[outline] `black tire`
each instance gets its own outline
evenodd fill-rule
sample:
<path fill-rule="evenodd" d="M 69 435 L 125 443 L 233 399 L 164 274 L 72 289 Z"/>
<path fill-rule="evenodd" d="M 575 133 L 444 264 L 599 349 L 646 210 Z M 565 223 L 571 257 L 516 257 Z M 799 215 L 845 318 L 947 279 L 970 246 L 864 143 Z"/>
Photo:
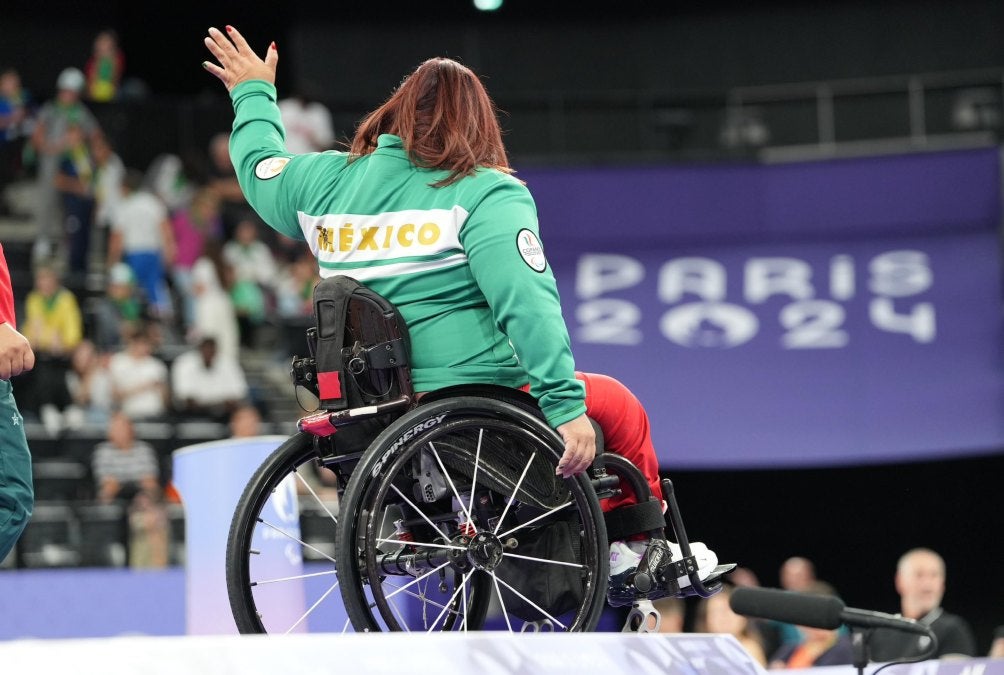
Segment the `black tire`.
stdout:
<path fill-rule="evenodd" d="M 520 630 L 523 622 L 549 622 L 554 630 L 585 631 L 594 629 L 604 608 L 609 566 L 605 522 L 593 488 L 585 473 L 567 480 L 555 476 L 555 467 L 565 448 L 561 439 L 542 419 L 514 404 L 480 397 L 458 396 L 424 404 L 396 420 L 371 444 L 351 476 L 343 496 L 341 513 L 353 515 L 339 520 L 335 555 L 344 607 L 356 631 L 425 630 Z M 389 532 L 395 517 L 402 524 Z M 398 598 L 415 597 L 408 606 Z"/>
<path fill-rule="evenodd" d="M 296 472 L 299 479 L 303 482 L 302 466 L 315 461 L 317 456 L 312 435 L 300 432 L 294 435 L 284 442 L 259 466 L 246 486 L 234 514 L 229 533 L 226 552 L 226 581 L 232 613 L 240 633 L 283 633 L 298 627 L 286 617 L 270 616 L 265 607 L 268 603 L 261 594 L 302 593 L 302 579 L 291 580 L 286 584 L 260 584 L 254 566 L 261 563 L 261 553 L 253 548 L 256 532 L 270 531 L 263 536 L 275 538 L 283 537 L 282 529 L 271 525 L 260 518 L 269 498 L 286 477 Z M 331 517 L 330 538 L 333 548 L 337 511 L 320 499 L 313 489 L 306 489 L 302 499 L 297 499 L 300 519 L 313 500 L 322 506 L 317 511 Z M 289 537 L 288 547 L 302 555 L 304 551 L 312 550 L 319 559 L 329 561 L 332 581 L 336 580 L 334 558 L 315 546 L 303 543 L 302 538 Z M 308 613 L 330 610 L 324 603 L 337 603 L 339 613 L 343 612 L 338 594 L 332 592 L 315 606 L 311 606 L 316 598 L 307 598 Z"/>

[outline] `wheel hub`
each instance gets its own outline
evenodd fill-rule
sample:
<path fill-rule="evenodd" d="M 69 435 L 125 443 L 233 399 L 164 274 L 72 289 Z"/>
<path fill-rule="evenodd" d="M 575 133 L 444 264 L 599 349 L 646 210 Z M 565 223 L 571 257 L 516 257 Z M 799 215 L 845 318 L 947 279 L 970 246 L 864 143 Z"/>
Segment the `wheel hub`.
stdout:
<path fill-rule="evenodd" d="M 486 571 L 492 571 L 498 566 L 502 559 L 503 553 L 503 544 L 497 536 L 488 532 L 479 532 L 469 541 L 467 553 L 468 560 L 475 568 Z"/>

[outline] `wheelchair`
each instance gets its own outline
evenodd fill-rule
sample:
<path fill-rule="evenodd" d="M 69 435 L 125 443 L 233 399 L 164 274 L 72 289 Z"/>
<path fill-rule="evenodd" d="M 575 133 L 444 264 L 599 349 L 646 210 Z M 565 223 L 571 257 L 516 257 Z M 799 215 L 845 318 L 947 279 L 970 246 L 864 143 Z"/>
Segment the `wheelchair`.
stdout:
<path fill-rule="evenodd" d="M 322 624 L 325 630 L 386 631 L 534 630 L 594 631 L 606 604 L 609 573 L 609 541 L 634 531 L 665 539 L 662 504 L 654 498 L 639 469 L 617 454 L 599 452 L 591 470 L 565 480 L 555 472 L 565 446 L 528 394 L 504 387 L 464 385 L 416 396 L 411 385 L 406 328 L 393 305 L 347 277 L 333 277 L 314 289 L 316 326 L 308 330 L 309 356 L 293 359 L 292 376 L 298 391 L 318 399 L 319 410 L 298 420 L 298 430 L 256 469 L 236 507 L 227 543 L 226 565 L 228 596 L 235 621 L 241 633 L 287 633 Z M 625 630 L 648 631 L 659 621 L 650 599 L 667 595 L 708 597 L 721 589 L 723 575 L 735 566 L 721 566 L 703 582 L 698 575 L 670 481 L 663 481 L 670 525 L 684 556 L 655 572 L 638 572 L 632 582 L 634 597 Z M 638 497 L 638 506 L 603 513 L 600 500 L 617 494 L 626 482 Z M 275 557 L 294 561 L 299 557 L 317 561 L 295 574 L 276 573 Z M 316 514 L 309 542 L 295 525 L 308 507 Z M 270 609 L 285 596 L 295 596 L 297 609 L 291 614 Z M 678 578 L 687 577 L 691 584 L 680 589 Z"/>

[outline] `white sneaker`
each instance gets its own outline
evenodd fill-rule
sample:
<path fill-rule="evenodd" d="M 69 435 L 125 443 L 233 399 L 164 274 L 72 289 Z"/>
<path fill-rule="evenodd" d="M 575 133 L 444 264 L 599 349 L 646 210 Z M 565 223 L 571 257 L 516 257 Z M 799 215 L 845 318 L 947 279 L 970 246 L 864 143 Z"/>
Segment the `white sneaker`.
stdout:
<path fill-rule="evenodd" d="M 634 550 L 624 541 L 618 540 L 611 543 L 610 548 L 610 573 L 611 577 L 636 569 L 642 557 L 642 552 Z M 648 542 L 640 542 L 644 544 Z"/>
<path fill-rule="evenodd" d="M 698 567 L 698 577 L 702 582 L 714 571 L 718 564 L 718 560 L 717 555 L 702 542 L 690 542 L 691 553 L 694 557 Z M 675 561 L 683 559 L 681 548 L 677 543 L 669 541 L 668 543 L 672 553 L 672 560 Z M 683 576 L 678 578 L 678 584 L 682 588 L 692 585 L 688 576 Z"/>
<path fill-rule="evenodd" d="M 647 597 L 651 600 L 666 596 L 670 590 L 666 588 L 653 588 L 641 593 L 628 580 L 635 574 L 650 543 L 649 541 L 636 541 L 626 542 L 618 540 L 611 543 L 610 550 L 610 574 L 607 595 L 608 603 L 614 607 L 629 605 L 640 597 Z M 690 548 L 698 568 L 698 578 L 703 582 L 716 570 L 718 563 L 717 555 L 701 542 L 692 542 Z M 655 546 L 662 547 L 664 552 L 656 559 L 660 568 L 674 561 L 682 560 L 683 556 L 680 546 L 676 543 L 662 540 L 650 542 Z M 688 574 L 675 579 L 680 590 L 692 586 Z"/>

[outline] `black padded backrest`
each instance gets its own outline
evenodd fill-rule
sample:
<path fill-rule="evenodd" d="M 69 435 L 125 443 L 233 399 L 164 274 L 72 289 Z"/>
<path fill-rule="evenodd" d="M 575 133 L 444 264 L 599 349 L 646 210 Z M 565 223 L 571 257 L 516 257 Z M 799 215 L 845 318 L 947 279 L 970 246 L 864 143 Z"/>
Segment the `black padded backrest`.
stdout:
<path fill-rule="evenodd" d="M 314 289 L 314 313 L 317 325 L 315 353 L 318 391 L 322 409 L 339 410 L 369 405 L 412 393 L 410 371 L 410 342 L 407 327 L 396 307 L 385 298 L 350 277 L 336 276 L 321 280 Z"/>

